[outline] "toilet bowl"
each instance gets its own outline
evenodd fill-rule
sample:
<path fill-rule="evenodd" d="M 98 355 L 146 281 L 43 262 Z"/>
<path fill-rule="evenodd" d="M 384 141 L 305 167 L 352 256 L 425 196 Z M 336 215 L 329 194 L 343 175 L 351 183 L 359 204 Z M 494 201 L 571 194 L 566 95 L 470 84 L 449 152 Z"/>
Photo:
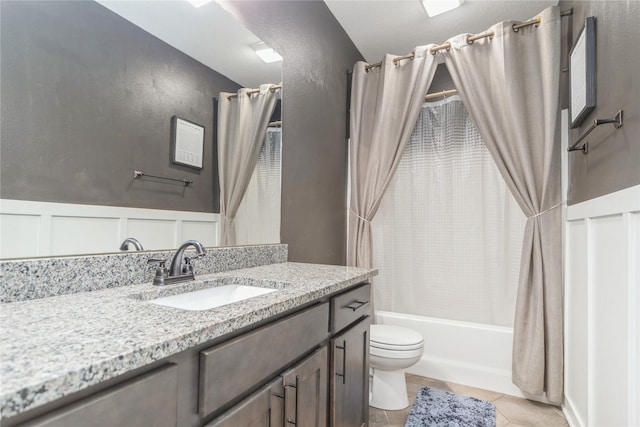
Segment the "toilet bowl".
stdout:
<path fill-rule="evenodd" d="M 370 406 L 386 410 L 398 410 L 409 406 L 404 370 L 418 362 L 424 352 L 424 340 L 421 334 L 408 328 L 389 325 L 371 325 L 370 334 L 370 365 L 372 373 L 370 392 Z"/>

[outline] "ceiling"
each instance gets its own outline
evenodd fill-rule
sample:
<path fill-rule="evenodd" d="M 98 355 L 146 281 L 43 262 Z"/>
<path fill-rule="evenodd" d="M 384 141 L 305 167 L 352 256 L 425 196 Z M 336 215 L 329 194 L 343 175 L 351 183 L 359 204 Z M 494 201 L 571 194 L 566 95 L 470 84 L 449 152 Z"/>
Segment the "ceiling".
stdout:
<path fill-rule="evenodd" d="M 134 1 L 112 0 L 96 0 L 97 2 L 134 24 L 179 50 L 244 87 L 255 88 L 264 83 L 279 83 L 281 79 L 281 63 L 266 64 L 256 56 L 251 46 L 261 40 L 246 28 L 217 2 L 212 2 L 196 8 L 185 0 L 138 0 Z"/>
<path fill-rule="evenodd" d="M 505 20 L 523 21 L 535 16 L 538 12 L 551 5 L 557 5 L 558 0 L 466 0 L 459 8 L 429 19 L 419 0 L 323 0 L 356 46 L 368 62 L 379 62 L 386 52 L 399 55 L 408 53 L 416 46 L 432 43 L 439 44 L 460 33 L 479 33 L 496 23 Z M 243 86 L 255 88 L 262 83 L 276 83 L 281 81 L 281 63 L 265 64 L 255 54 L 251 46 L 261 40 L 248 30 L 224 8 L 226 0 L 217 0 L 195 9 L 187 0 L 139 0 L 133 1 L 111 0 L 96 0 L 101 4 L 136 25 L 181 51 Z"/>
<path fill-rule="evenodd" d="M 507 20 L 523 21 L 531 18 L 548 6 L 557 5 L 559 1 L 539 0 L 465 0 L 459 8 L 430 18 L 426 13 L 419 0 L 323 0 L 364 57 L 366 61 L 372 63 L 380 61 L 386 53 L 401 55 L 409 53 L 415 46 L 426 45 L 432 43 L 440 44 L 453 36 L 463 33 L 479 33 L 496 23 Z"/>

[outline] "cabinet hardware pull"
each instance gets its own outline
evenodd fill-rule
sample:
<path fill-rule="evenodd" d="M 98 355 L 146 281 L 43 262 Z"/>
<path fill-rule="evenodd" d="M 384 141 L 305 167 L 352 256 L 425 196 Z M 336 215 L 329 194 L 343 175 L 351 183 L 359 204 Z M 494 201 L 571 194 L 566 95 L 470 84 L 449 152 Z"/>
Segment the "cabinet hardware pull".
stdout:
<path fill-rule="evenodd" d="M 343 345 L 341 346 L 336 345 L 336 348 L 339 349 L 343 350 L 342 371 L 342 373 L 340 373 L 336 372 L 336 376 L 342 377 L 342 381 L 343 385 L 346 384 L 346 351 L 347 353 L 346 344 L 346 340 L 343 340 Z"/>
<path fill-rule="evenodd" d="M 359 301 L 357 300 L 343 307 L 348 308 L 355 312 L 357 310 L 369 303 L 369 301 Z"/>
<path fill-rule="evenodd" d="M 295 425 L 297 425 L 298 415 L 298 388 L 300 376 L 296 375 L 295 385 L 291 384 L 287 385 L 287 387 L 296 389 L 294 402 L 295 404 L 295 409 L 294 414 L 295 418 L 292 420 L 288 418 L 287 419 L 287 423 Z M 286 407 L 286 401 L 285 403 L 285 409 Z"/>

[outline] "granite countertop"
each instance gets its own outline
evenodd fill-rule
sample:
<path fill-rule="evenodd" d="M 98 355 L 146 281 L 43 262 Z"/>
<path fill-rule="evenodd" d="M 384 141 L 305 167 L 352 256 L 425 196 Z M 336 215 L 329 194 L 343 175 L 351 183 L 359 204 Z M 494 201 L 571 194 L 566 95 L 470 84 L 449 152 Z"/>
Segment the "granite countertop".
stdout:
<path fill-rule="evenodd" d="M 371 269 L 287 262 L 200 276 L 195 282 L 158 287 L 148 283 L 4 304 L 0 305 L 0 337 L 1 419 L 10 417 L 193 347 L 345 288 L 374 276 L 378 271 Z M 151 304 L 148 299 L 208 287 L 225 277 L 238 277 L 248 284 L 277 288 L 279 292 L 274 292 L 236 303 L 205 311 L 188 311 Z"/>

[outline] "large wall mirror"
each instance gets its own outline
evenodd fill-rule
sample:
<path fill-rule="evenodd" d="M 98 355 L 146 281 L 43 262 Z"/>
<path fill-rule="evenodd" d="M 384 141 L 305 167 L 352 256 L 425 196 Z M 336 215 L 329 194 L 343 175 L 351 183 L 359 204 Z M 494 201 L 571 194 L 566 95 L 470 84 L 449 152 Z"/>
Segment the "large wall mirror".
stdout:
<path fill-rule="evenodd" d="M 125 238 L 135 237 L 146 250 L 175 249 L 183 240 L 198 239 L 207 247 L 219 243 L 219 212 L 218 167 L 216 156 L 216 99 L 222 91 L 234 93 L 242 87 L 255 88 L 267 83 L 276 85 L 282 82 L 281 62 L 263 62 L 255 52 L 266 46 L 224 8 L 224 2 L 211 2 L 195 7 L 189 0 L 143 1 L 86 0 L 82 1 L 0 1 L 2 114 L 0 132 L 0 255 L 1 259 L 117 252 Z M 237 244 L 278 243 L 279 239 L 281 132 L 280 100 L 275 109 L 255 171 L 237 215 Z M 204 127 L 203 168 L 198 169 L 171 162 L 171 118 L 175 116 Z M 142 178 L 134 178 L 135 170 L 146 173 Z M 193 182 L 185 186 L 181 179 Z"/>

